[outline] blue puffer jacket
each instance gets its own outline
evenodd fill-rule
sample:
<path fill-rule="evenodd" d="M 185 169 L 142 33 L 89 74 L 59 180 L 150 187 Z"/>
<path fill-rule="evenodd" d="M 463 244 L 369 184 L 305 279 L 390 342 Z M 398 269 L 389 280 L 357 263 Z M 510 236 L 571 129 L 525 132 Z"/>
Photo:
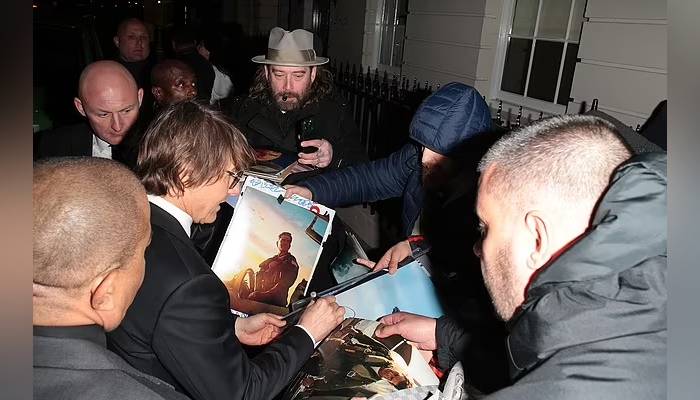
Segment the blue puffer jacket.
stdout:
<path fill-rule="evenodd" d="M 332 171 L 309 179 L 298 184 L 311 190 L 315 201 L 330 207 L 345 206 L 403 196 L 402 224 L 406 235 L 410 233 L 423 205 L 423 193 L 421 181 L 421 163 L 422 145 L 440 154 L 448 156 L 466 140 L 491 129 L 491 119 L 488 107 L 477 90 L 463 83 L 449 83 L 424 100 L 416 112 L 411 122 L 409 136 L 412 141 L 385 158 Z"/>

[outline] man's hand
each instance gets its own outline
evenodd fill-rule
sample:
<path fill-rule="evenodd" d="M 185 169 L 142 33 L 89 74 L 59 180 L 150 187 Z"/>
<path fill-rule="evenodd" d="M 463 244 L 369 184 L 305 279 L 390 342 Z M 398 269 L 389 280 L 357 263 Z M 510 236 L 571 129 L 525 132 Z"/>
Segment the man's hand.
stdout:
<path fill-rule="evenodd" d="M 312 153 L 299 153 L 298 156 L 299 157 L 298 162 L 302 164 L 312 165 L 316 167 L 321 168 L 328 166 L 331 162 L 333 158 L 333 148 L 330 142 L 324 139 L 312 139 L 303 141 L 299 144 L 303 147 L 312 146 L 318 149 Z"/>
<path fill-rule="evenodd" d="M 381 325 L 377 329 L 375 333 L 377 337 L 382 338 L 397 334 L 415 344 L 418 349 L 431 351 L 436 350 L 437 346 L 436 339 L 436 319 L 405 312 L 398 312 L 382 317 L 379 321 Z"/>
<path fill-rule="evenodd" d="M 235 325 L 235 334 L 241 343 L 248 345 L 263 345 L 267 344 L 277 337 L 278 337 L 286 323 L 281 316 L 268 313 L 262 313 L 243 318 L 236 318 Z"/>
<path fill-rule="evenodd" d="M 285 185 L 284 188 L 286 189 L 284 195 L 285 198 L 290 198 L 294 193 L 309 200 L 313 200 L 313 194 L 308 188 L 300 186 L 292 185 Z"/>
<path fill-rule="evenodd" d="M 318 343 L 322 340 L 343 321 L 345 313 L 345 308 L 337 304 L 334 296 L 324 296 L 313 301 L 304 311 L 301 316 L 298 324 L 304 327 L 310 333 L 313 338 L 314 342 Z"/>
<path fill-rule="evenodd" d="M 404 239 L 404 241 L 399 242 L 393 246 L 381 257 L 379 261 L 375 263 L 365 259 L 357 259 L 356 262 L 374 271 L 378 271 L 387 267 L 389 274 L 393 274 L 397 271 L 399 262 L 403 261 L 407 257 L 412 255 L 411 247 L 408 241 Z"/>

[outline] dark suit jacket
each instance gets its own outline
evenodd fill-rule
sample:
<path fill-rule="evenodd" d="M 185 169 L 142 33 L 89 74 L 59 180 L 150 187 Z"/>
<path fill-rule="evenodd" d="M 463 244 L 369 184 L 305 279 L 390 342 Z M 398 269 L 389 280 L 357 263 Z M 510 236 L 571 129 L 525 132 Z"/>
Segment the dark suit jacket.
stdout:
<path fill-rule="evenodd" d="M 92 143 L 94 134 L 90 126 L 87 122 L 82 122 L 78 124 L 65 126 L 54 129 L 37 132 L 34 136 L 34 160 L 52 157 L 79 156 L 92 156 Z M 118 145 L 112 147 L 112 158 L 124 164 L 131 169 L 135 168 L 137 158 L 139 134 L 141 130 L 141 122 L 137 121 L 128 136 Z"/>
<path fill-rule="evenodd" d="M 105 334 L 101 327 L 93 325 L 74 327 L 34 327 L 33 354 L 34 399 L 40 400 L 47 399 L 55 400 L 66 399 L 104 400 L 117 398 L 124 399 L 138 399 L 159 400 L 163 399 L 186 400 L 185 396 L 175 391 L 173 387 L 153 377 L 139 372 L 105 347 Z"/>
<path fill-rule="evenodd" d="M 300 327 L 293 327 L 276 342 L 268 346 L 253 359 L 249 359 L 234 332 L 235 319 L 230 310 L 228 291 L 197 251 L 176 218 L 151 203 L 152 242 L 146 251 L 146 272 L 142 286 L 120 327 L 108 335 L 109 347 L 139 370 L 161 378 L 195 399 L 270 399 L 282 390 L 313 352 L 313 345 L 307 334 Z"/>

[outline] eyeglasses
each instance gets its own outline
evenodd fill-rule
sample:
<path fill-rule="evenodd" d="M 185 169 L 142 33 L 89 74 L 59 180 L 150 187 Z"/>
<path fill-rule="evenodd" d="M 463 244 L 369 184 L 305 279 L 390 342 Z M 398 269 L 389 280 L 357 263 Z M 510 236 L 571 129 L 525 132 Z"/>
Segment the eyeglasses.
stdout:
<path fill-rule="evenodd" d="M 244 174 L 241 172 L 226 171 L 226 172 L 232 180 L 229 186 L 230 190 L 235 188 L 241 180 L 243 178 Z"/>

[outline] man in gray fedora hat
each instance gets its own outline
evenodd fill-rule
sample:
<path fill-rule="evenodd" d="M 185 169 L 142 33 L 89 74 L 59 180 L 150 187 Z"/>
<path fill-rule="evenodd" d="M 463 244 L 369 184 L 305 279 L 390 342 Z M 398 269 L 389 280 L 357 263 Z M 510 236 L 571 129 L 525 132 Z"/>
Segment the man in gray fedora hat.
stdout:
<path fill-rule="evenodd" d="M 329 169 L 366 161 L 366 155 L 360 144 L 360 134 L 347 106 L 334 92 L 331 73 L 321 65 L 328 63 L 328 58 L 318 56 L 313 48 L 313 33 L 300 29 L 289 31 L 276 27 L 270 31 L 267 53 L 252 58 L 253 62 L 260 64 L 248 95 L 233 100 L 228 111 L 253 147 L 257 149 L 266 149 L 297 155 L 299 163 Z"/>

